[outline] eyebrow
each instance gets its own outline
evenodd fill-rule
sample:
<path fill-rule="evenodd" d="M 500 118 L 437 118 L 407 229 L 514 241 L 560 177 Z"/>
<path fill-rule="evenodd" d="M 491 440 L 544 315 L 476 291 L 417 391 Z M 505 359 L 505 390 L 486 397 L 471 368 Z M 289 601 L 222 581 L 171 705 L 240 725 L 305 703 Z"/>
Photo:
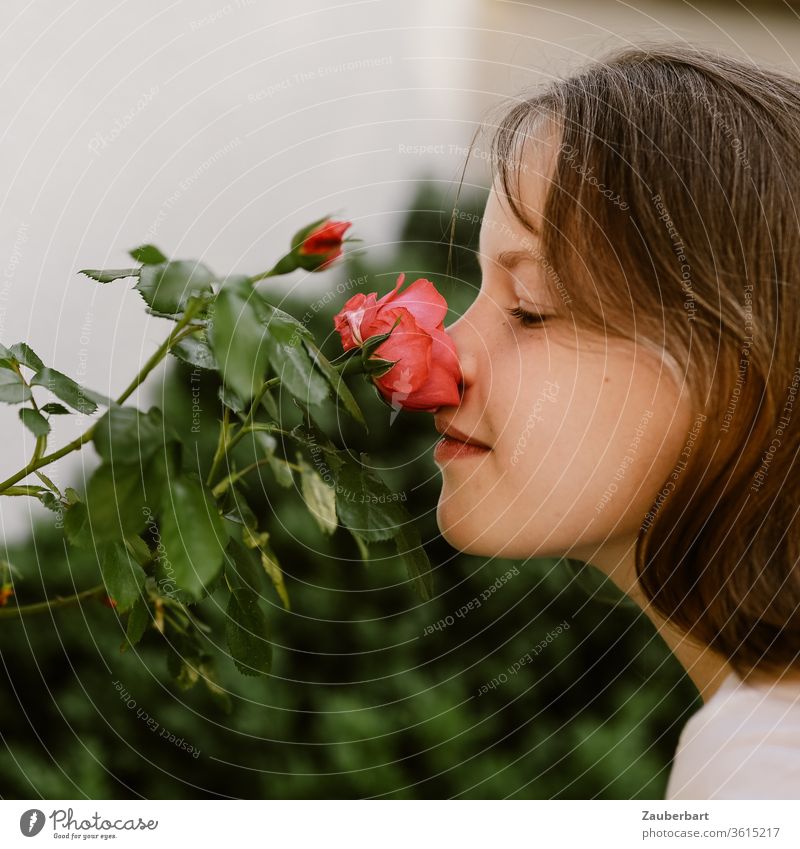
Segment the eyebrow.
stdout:
<path fill-rule="evenodd" d="M 522 250 L 507 250 L 500 253 L 492 260 L 506 270 L 510 270 L 523 261 L 541 262 L 541 258 L 528 251 Z M 477 258 L 478 264 L 482 269 L 481 256 L 481 252 L 477 251 Z"/>

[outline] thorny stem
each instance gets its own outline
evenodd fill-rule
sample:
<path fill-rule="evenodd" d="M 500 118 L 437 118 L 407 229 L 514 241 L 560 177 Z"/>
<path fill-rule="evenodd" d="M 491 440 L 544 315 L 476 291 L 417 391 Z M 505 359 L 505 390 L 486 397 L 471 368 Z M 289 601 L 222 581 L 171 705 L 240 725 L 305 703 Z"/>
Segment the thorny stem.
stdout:
<path fill-rule="evenodd" d="M 56 596 L 41 602 L 20 606 L 0 609 L 0 618 L 14 618 L 46 611 L 79 603 L 83 599 L 106 594 L 106 589 L 103 583 L 99 585 L 70 596 Z"/>

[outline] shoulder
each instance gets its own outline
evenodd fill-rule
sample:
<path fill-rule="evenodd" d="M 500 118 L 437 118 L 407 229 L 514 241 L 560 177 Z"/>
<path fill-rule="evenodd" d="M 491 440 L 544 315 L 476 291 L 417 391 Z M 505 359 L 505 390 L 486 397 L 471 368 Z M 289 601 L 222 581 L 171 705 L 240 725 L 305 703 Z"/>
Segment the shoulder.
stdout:
<path fill-rule="evenodd" d="M 709 701 L 689 719 L 681 734 L 666 793 L 666 799 L 800 799 L 800 684 L 748 685 L 732 674 Z"/>

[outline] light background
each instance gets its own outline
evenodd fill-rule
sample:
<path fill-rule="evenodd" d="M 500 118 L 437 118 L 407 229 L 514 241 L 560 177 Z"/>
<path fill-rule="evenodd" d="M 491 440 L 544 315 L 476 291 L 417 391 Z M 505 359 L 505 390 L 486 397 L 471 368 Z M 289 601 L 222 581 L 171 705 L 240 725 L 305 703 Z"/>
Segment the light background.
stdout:
<path fill-rule="evenodd" d="M 354 221 L 354 231 L 374 259 L 395 242 L 413 189 L 423 176 L 454 183 L 460 175 L 465 147 L 479 122 L 508 99 L 539 80 L 565 72 L 616 45 L 646 38 L 685 39 L 794 69 L 800 54 L 800 16 L 786 3 L 585 2 L 533 3 L 468 0 L 372 0 L 339 4 L 254 0 L 108 3 L 5 0 L 0 34 L 0 89 L 4 118 L 0 132 L 0 342 L 27 341 L 46 362 L 95 390 L 117 395 L 168 332 L 166 321 L 147 317 L 129 281 L 101 286 L 75 274 L 79 268 L 129 266 L 126 250 L 150 240 L 174 258 L 200 258 L 218 272 L 255 272 L 271 266 L 297 228 L 329 212 Z M 22 467 L 33 448 L 14 407 L 1 405 L 2 478 Z M 33 518 L 46 512 L 34 499 L 1 499 L 0 529 L 9 541 L 27 536 Z M 49 447 L 56 448 L 85 429 L 89 420 L 76 414 L 56 423 Z M 90 451 L 50 467 L 55 483 L 72 483 L 81 465 L 94 466 Z M 321 283 L 297 272 L 284 285 L 314 287 Z M 486 179 L 485 162 L 474 160 L 467 181 Z M 432 146 L 428 153 L 411 152 L 414 146 Z"/>

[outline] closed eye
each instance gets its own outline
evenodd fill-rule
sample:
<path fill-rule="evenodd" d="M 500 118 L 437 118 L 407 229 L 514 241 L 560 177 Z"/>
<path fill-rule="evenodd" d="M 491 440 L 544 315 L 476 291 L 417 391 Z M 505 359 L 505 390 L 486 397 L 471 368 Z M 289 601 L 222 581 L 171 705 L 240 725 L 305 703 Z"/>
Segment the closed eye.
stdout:
<path fill-rule="evenodd" d="M 506 309 L 508 313 L 519 320 L 522 326 L 528 328 L 542 325 L 550 316 L 544 315 L 540 313 L 534 313 L 523 310 L 520 306 Z"/>

